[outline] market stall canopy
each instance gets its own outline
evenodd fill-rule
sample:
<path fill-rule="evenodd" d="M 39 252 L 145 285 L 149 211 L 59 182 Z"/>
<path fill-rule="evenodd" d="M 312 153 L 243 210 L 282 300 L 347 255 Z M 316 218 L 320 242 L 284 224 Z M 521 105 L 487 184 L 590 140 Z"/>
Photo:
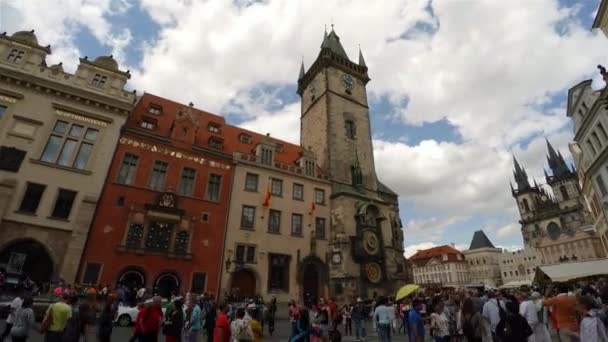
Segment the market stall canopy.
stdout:
<path fill-rule="evenodd" d="M 572 262 L 538 267 L 535 276 L 535 282 L 537 282 L 545 276 L 554 282 L 565 282 L 574 279 L 587 277 L 591 276 L 608 274 L 608 259 L 600 259 L 595 260 L 576 262 Z"/>
<path fill-rule="evenodd" d="M 517 288 L 523 286 L 529 286 L 531 285 L 531 281 L 529 280 L 520 280 L 516 281 L 511 281 L 499 287 L 502 289 L 503 288 Z"/>

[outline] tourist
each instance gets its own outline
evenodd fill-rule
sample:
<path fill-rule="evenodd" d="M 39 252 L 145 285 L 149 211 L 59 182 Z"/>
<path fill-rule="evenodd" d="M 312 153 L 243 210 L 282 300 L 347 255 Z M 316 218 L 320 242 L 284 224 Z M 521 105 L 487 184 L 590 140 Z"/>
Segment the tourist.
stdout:
<path fill-rule="evenodd" d="M 275 322 L 277 307 L 277 298 L 273 297 L 271 301 L 268 303 L 266 312 L 265 319 L 267 322 L 268 327 L 269 335 L 272 336 L 275 329 Z"/>
<path fill-rule="evenodd" d="M 72 310 L 69 304 L 70 298 L 68 293 L 64 293 L 60 301 L 50 305 L 46 312 L 44 319 L 41 326 L 41 331 L 45 336 L 45 342 L 64 342 L 63 335 L 68 319 L 72 316 Z"/>
<path fill-rule="evenodd" d="M 111 296 L 110 298 L 106 299 L 105 304 L 101 312 L 98 322 L 98 331 L 97 335 L 100 342 L 107 342 L 111 341 L 111 339 L 114 323 L 115 311 L 114 300 Z M 137 321 L 136 324 L 137 327 Z"/>
<path fill-rule="evenodd" d="M 183 303 L 181 297 L 176 297 L 165 313 L 165 320 L 163 324 L 163 333 L 166 337 L 166 342 L 181 342 L 184 323 Z"/>
<path fill-rule="evenodd" d="M 154 296 L 151 304 L 143 308 L 141 314 L 141 328 L 142 342 L 156 342 L 158 339 L 158 334 L 160 330 L 163 315 L 161 307 L 162 298 L 159 296 Z"/>
<path fill-rule="evenodd" d="M 24 297 L 20 307 L 14 314 L 14 317 L 12 327 L 10 331 L 11 338 L 13 342 L 23 342 L 27 341 L 35 321 L 34 313 L 32 308 L 33 306 L 33 299 L 29 296 Z"/>
<path fill-rule="evenodd" d="M 248 322 L 249 327 L 253 337 L 253 342 L 258 342 L 263 341 L 263 327 L 258 317 L 259 315 L 257 306 L 253 305 L 250 305 L 247 310 L 248 314 L 252 317 Z"/>
<path fill-rule="evenodd" d="M 533 332 L 530 326 L 524 317 L 520 313 L 518 301 L 513 295 L 505 302 L 506 311 L 496 328 L 496 335 L 502 342 L 526 342 Z"/>
<path fill-rule="evenodd" d="M 412 303 L 412 307 L 409 311 L 408 320 L 409 327 L 408 328 L 409 334 L 409 338 L 410 342 L 423 342 L 425 338 L 424 322 L 420 312 L 421 312 L 423 304 L 419 299 L 414 299 Z"/>
<path fill-rule="evenodd" d="M 291 332 L 290 336 L 295 336 L 297 328 L 297 321 L 299 320 L 299 316 L 300 308 L 296 303 L 294 300 L 291 300 L 288 305 L 288 314 L 291 326 Z"/>
<path fill-rule="evenodd" d="M 366 334 L 364 322 L 367 315 L 365 311 L 365 308 L 363 304 L 362 298 L 357 298 L 356 304 L 353 307 L 351 311 L 351 316 L 355 326 L 355 333 L 356 341 L 361 341 L 361 339 L 365 342 Z"/>
<path fill-rule="evenodd" d="M 187 342 L 197 342 L 201 333 L 202 323 L 202 318 L 201 309 L 199 305 L 190 297 L 185 310 L 187 314 L 186 324 L 184 324 L 185 340 Z"/>
<path fill-rule="evenodd" d="M 449 321 L 447 317 L 444 312 L 444 304 L 440 297 L 436 297 L 432 306 L 433 308 L 433 312 L 430 317 L 430 330 L 435 342 L 449 342 L 450 337 L 449 326 Z"/>
<path fill-rule="evenodd" d="M 141 302 L 144 301 L 145 296 L 146 292 L 146 288 L 142 286 L 137 292 L 136 295 L 136 300 L 137 302 Z"/>
<path fill-rule="evenodd" d="M 608 342 L 608 336 L 604 322 L 601 321 L 599 317 L 599 312 L 595 298 L 589 295 L 579 297 L 578 302 L 578 307 L 583 317 L 580 326 L 580 332 L 579 334 L 580 342 Z"/>
<path fill-rule="evenodd" d="M 16 318 L 16 313 L 22 305 L 25 292 L 22 287 L 18 287 L 19 292 L 15 298 L 11 302 L 9 307 L 10 311 L 7 318 L 5 323 L 5 327 L 4 331 L 0 337 L 0 342 L 4 340 L 9 335 Z"/>
<path fill-rule="evenodd" d="M 487 336 L 487 332 L 484 331 L 484 325 L 483 323 L 484 319 L 480 313 L 478 309 L 477 311 L 473 302 L 472 298 L 468 298 L 464 300 L 461 315 L 461 321 L 462 331 L 468 342 L 482 342 L 484 336 Z"/>
<path fill-rule="evenodd" d="M 213 331 L 208 336 L 210 342 L 230 342 L 231 336 L 230 329 L 230 325 L 227 314 L 227 305 L 224 303 L 220 303 L 217 307 L 217 313 L 213 316 L 213 321 L 215 325 Z"/>
<path fill-rule="evenodd" d="M 490 329 L 493 336 L 495 336 L 496 332 L 496 327 L 500 321 L 502 315 L 504 315 L 504 302 L 500 300 L 500 295 L 498 295 L 494 292 L 487 293 L 488 299 L 483 306 L 482 315 L 490 324 Z M 495 339 L 495 337 L 492 338 Z"/>
<path fill-rule="evenodd" d="M 526 299 L 526 293 L 522 293 L 524 298 L 524 299 L 520 306 L 520 314 L 525 318 L 532 329 L 533 333 L 528 340 L 530 342 L 551 342 L 550 334 L 545 324 L 546 318 L 545 310 L 541 296 L 539 292 L 534 292 Z"/>
<path fill-rule="evenodd" d="M 551 307 L 556 323 L 556 327 L 559 338 L 562 342 L 573 341 L 573 342 L 578 340 L 574 337 L 578 331 L 578 323 L 576 319 L 576 298 L 568 294 L 569 290 L 568 286 L 561 284 L 558 289 L 559 294 L 557 296 L 544 300 L 544 306 Z M 547 291 L 547 297 L 549 297 L 551 290 L 550 287 Z"/>
<path fill-rule="evenodd" d="M 136 319 L 134 323 L 134 329 L 133 334 L 129 341 L 130 342 L 140 341 L 143 337 L 142 322 L 144 309 L 146 306 L 144 302 L 138 304 L 137 309 L 138 307 L 138 313 L 136 317 Z"/>
<path fill-rule="evenodd" d="M 218 316 L 218 310 L 225 314 L 226 314 L 228 309 L 226 303 L 222 308 L 218 308 L 212 300 L 209 300 L 208 306 L 209 310 L 206 316 L 205 323 L 205 328 L 207 335 L 208 342 L 212 342 L 215 341 L 214 336 L 214 332 L 216 329 L 216 319 Z M 222 321 L 222 329 L 224 328 Z M 218 340 L 219 342 L 224 341 L 222 340 Z M 228 318 L 226 315 L 226 321 Z"/>
<path fill-rule="evenodd" d="M 253 335 L 249 327 L 248 322 L 244 319 L 245 315 L 245 308 L 238 308 L 236 311 L 235 318 L 230 325 L 231 337 L 231 342 L 245 342 L 253 340 Z"/>
<path fill-rule="evenodd" d="M 344 320 L 344 326 L 345 336 L 351 336 L 352 334 L 352 309 L 351 305 L 347 303 L 343 306 L 342 311 L 342 316 Z"/>
<path fill-rule="evenodd" d="M 448 326 L 449 334 L 452 340 L 457 340 L 459 336 L 460 308 L 460 299 L 453 295 L 450 295 L 445 303 L 444 312 L 448 320 Z"/>
<path fill-rule="evenodd" d="M 325 342 L 329 340 L 329 330 L 330 314 L 330 310 L 327 304 L 323 298 L 319 298 L 319 308 L 317 312 L 316 319 L 316 323 L 318 324 L 320 331 L 320 340 Z"/>
<path fill-rule="evenodd" d="M 308 311 L 305 307 L 300 310 L 300 318 L 297 323 L 296 335 L 291 337 L 288 342 L 309 342 L 310 331 L 311 327 L 310 322 L 310 316 Z"/>
<path fill-rule="evenodd" d="M 391 342 L 391 312 L 394 312 L 394 309 L 390 305 L 386 297 L 379 297 L 376 308 L 374 311 L 373 318 L 376 323 L 378 334 L 379 341 L 384 342 Z"/>

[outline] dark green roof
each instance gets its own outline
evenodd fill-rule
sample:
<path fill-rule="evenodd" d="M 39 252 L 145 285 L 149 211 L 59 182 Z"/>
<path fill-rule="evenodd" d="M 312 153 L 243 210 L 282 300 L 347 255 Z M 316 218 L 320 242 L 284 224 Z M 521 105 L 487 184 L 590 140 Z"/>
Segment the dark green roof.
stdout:
<path fill-rule="evenodd" d="M 321 47 L 322 49 L 325 48 L 329 49 L 336 54 L 347 59 L 348 59 L 348 57 L 343 47 L 340 42 L 340 38 L 337 35 L 333 29 L 332 30 L 329 34 L 325 33 L 323 41 Z"/>
<path fill-rule="evenodd" d="M 484 248 L 495 248 L 495 247 L 491 242 L 487 236 L 483 231 L 484 230 L 479 230 L 475 232 L 469 248 L 469 250 Z"/>

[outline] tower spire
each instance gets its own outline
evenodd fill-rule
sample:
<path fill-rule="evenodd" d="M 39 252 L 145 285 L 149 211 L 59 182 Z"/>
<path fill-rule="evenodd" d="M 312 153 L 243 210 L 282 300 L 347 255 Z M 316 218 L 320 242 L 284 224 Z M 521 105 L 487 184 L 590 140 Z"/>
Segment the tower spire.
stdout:
<path fill-rule="evenodd" d="M 366 67 L 366 64 L 364 59 L 362 53 L 360 45 L 359 46 L 359 66 Z"/>
<path fill-rule="evenodd" d="M 547 160 L 550 168 L 552 172 L 552 177 L 547 177 L 548 183 L 550 179 L 561 179 L 562 177 L 569 176 L 573 173 L 572 172 L 565 161 L 564 157 L 561 154 L 561 152 L 557 152 L 547 138 L 546 139 L 548 153 Z"/>
<path fill-rule="evenodd" d="M 305 74 L 305 70 L 303 61 L 303 57 L 302 59 L 301 66 L 300 68 L 298 80 L 304 79 L 303 78 Z"/>
<path fill-rule="evenodd" d="M 515 155 L 513 155 L 514 169 L 513 173 L 514 175 L 515 180 L 517 184 L 517 190 L 522 190 L 530 188 L 530 185 L 527 174 L 525 170 L 516 159 Z"/>

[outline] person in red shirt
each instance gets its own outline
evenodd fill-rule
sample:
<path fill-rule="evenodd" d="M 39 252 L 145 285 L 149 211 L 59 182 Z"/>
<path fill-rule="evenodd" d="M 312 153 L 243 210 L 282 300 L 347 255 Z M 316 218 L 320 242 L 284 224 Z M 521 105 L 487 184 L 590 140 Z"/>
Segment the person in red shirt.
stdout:
<path fill-rule="evenodd" d="M 230 342 L 231 333 L 230 332 L 230 323 L 227 316 L 228 306 L 224 303 L 220 303 L 218 306 L 218 310 L 213 337 L 213 342 Z"/>
<path fill-rule="evenodd" d="M 142 324 L 143 314 L 145 306 L 144 303 L 139 303 L 138 306 L 139 311 L 135 321 L 134 332 L 132 336 L 129 340 L 129 342 L 133 342 L 138 341 L 142 338 L 143 331 L 142 330 Z"/>
<path fill-rule="evenodd" d="M 161 307 L 161 296 L 155 296 L 151 305 L 143 309 L 139 314 L 141 314 L 140 324 L 141 336 L 142 336 L 141 341 L 146 342 L 156 342 L 158 339 L 158 335 L 161 325 L 163 315 Z"/>

